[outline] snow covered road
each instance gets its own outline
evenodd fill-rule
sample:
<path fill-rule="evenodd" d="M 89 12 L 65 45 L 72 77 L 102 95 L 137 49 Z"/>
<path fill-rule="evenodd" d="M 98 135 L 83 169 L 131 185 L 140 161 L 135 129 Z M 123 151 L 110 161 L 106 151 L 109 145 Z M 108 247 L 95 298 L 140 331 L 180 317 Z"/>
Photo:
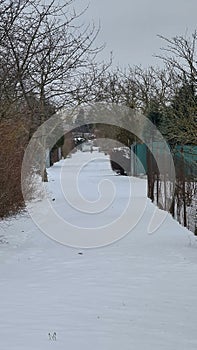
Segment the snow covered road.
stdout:
<path fill-rule="evenodd" d="M 79 350 L 197 350 L 196 318 L 197 314 L 197 249 L 195 237 L 188 231 L 182 227 L 169 216 L 158 230 L 152 235 L 147 234 L 147 228 L 155 207 L 146 197 L 146 180 L 132 178 L 132 195 L 137 207 L 146 204 L 145 210 L 137 225 L 124 238 L 104 247 L 89 249 L 80 249 L 68 247 L 51 240 L 39 230 L 28 215 L 12 221 L 9 226 L 3 226 L 2 233 L 8 242 L 0 247 L 0 349 L 5 350 Z M 70 220 L 73 224 L 77 222 L 88 227 L 100 224 L 107 224 L 122 212 L 128 199 L 128 179 L 113 174 L 107 157 L 96 154 L 78 152 L 70 158 L 54 165 L 49 171 L 50 180 L 48 184 L 49 197 L 56 200 L 52 203 L 58 214 Z M 70 175 L 78 162 L 87 162 L 79 177 L 79 188 L 88 200 L 98 200 L 98 180 L 104 178 L 112 180 L 116 188 L 116 197 L 104 213 L 98 214 L 97 219 L 91 215 L 78 213 L 67 205 L 58 180 L 62 163 L 66 166 Z M 49 340 L 48 332 L 57 334 L 57 341 Z"/>

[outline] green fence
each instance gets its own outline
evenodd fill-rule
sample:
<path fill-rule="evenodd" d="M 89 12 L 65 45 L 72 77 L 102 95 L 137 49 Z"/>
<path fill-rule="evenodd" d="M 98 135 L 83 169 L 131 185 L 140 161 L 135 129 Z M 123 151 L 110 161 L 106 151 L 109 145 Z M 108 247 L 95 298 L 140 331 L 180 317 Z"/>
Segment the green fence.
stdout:
<path fill-rule="evenodd" d="M 181 171 L 186 175 L 197 177 L 197 146 L 191 145 L 183 145 L 185 146 L 177 145 L 172 151 L 173 159 L 174 157 L 175 168 L 177 172 Z M 135 156 L 131 156 L 131 167 L 133 175 L 147 174 L 147 146 L 144 144 L 134 144 L 131 148 Z M 153 141 L 151 147 L 155 155 L 162 156 L 163 152 L 164 154 L 165 143 Z"/>

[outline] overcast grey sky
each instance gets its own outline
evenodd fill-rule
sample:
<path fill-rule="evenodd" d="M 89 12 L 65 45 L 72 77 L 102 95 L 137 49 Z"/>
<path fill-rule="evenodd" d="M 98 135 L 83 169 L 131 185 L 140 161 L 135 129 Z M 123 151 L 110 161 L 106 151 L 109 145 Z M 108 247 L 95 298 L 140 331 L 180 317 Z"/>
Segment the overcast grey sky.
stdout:
<path fill-rule="evenodd" d="M 159 34 L 169 37 L 177 35 L 183 35 L 187 32 L 189 34 L 197 28 L 197 0 L 106 0 L 76 0 L 75 5 L 76 9 L 86 5 L 89 3 L 89 7 L 84 17 L 88 21 L 94 20 L 96 24 L 100 19 L 101 25 L 101 29 L 97 43 L 106 42 L 106 47 L 101 56 L 104 59 L 108 59 L 110 51 L 113 51 L 115 65 L 125 66 L 130 65 L 141 64 L 145 66 L 153 64 L 160 63 L 158 59 L 152 57 L 154 54 L 159 53 L 162 42 L 156 35 Z"/>

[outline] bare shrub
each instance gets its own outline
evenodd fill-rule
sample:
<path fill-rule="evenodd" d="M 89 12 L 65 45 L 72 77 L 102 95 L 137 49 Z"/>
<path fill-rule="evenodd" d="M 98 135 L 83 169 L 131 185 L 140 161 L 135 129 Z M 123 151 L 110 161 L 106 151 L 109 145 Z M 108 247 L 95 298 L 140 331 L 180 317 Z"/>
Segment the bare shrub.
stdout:
<path fill-rule="evenodd" d="M 24 202 L 22 193 L 21 188 L 21 168 L 24 152 L 25 147 L 28 141 L 28 133 L 22 121 L 13 122 L 7 121 L 0 121 L 0 137 L 1 141 L 0 148 L 0 197 L 1 204 L 0 209 L 0 219 L 15 214 L 20 210 L 24 209 Z"/>

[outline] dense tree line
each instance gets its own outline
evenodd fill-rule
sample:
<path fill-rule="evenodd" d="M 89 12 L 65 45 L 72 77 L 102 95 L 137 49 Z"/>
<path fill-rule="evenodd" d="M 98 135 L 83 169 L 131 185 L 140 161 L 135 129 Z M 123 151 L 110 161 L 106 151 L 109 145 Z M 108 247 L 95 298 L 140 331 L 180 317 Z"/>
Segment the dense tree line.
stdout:
<path fill-rule="evenodd" d="M 88 101 L 92 97 L 91 90 L 96 83 L 99 77 L 107 68 L 108 64 L 97 64 L 96 57 L 103 47 L 96 47 L 94 43 L 99 31 L 94 24 L 82 25 L 83 11 L 79 14 L 72 8 L 74 0 L 68 0 L 61 5 L 57 0 L 44 1 L 34 0 L 0 0 L 0 101 L 1 168 L 0 185 L 0 192 L 1 204 L 0 217 L 16 212 L 18 202 L 18 208 L 22 206 L 20 179 L 21 167 L 24 151 L 29 139 L 41 124 L 62 107 L 67 106 L 76 106 Z M 19 153 L 18 144 L 18 138 L 22 142 Z M 7 138 L 2 136 L 6 134 Z"/>
<path fill-rule="evenodd" d="M 125 71 L 120 68 L 111 71 L 105 72 L 100 78 L 95 90 L 95 101 L 103 101 L 125 105 L 131 108 L 138 109 L 152 121 L 160 130 L 170 144 L 197 144 L 197 138 L 196 130 L 197 120 L 197 56 L 196 44 L 197 40 L 196 32 L 189 39 L 181 36 L 170 40 L 161 38 L 168 43 L 168 49 L 162 50 L 169 53 L 167 56 L 159 56 L 163 61 L 163 68 L 153 67 L 144 68 L 140 67 L 129 67 Z"/>

